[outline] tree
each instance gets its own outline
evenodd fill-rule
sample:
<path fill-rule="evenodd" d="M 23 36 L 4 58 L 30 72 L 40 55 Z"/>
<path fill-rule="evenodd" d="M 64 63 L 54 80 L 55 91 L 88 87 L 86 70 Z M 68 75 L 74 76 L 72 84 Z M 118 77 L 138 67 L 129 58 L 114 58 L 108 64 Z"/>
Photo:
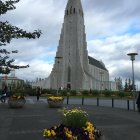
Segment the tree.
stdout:
<path fill-rule="evenodd" d="M 127 79 L 126 78 L 125 83 L 124 90 L 127 91 L 128 89 Z"/>
<path fill-rule="evenodd" d="M 40 30 L 36 30 L 33 32 L 28 32 L 15 26 L 11 25 L 8 21 L 2 22 L 0 21 L 0 52 L 0 74 L 9 74 L 11 70 L 16 69 L 22 68 L 26 68 L 30 66 L 29 65 L 21 66 L 13 64 L 13 63 L 15 60 L 14 59 L 10 59 L 8 55 L 11 53 L 18 53 L 18 51 L 17 50 L 10 52 L 3 48 L 3 50 L 1 46 L 3 46 L 3 47 L 11 42 L 12 39 L 17 39 L 21 38 L 34 39 L 39 38 L 41 34 L 41 32 Z M 21 0 L 8 0 L 4 1 L 4 2 L 0 0 L 0 17 L 3 13 L 4 14 L 10 10 L 14 10 L 16 8 L 15 5 L 15 4 L 19 2 Z"/>
<path fill-rule="evenodd" d="M 117 83 L 117 87 L 119 91 L 122 91 L 123 89 L 122 80 L 119 76 L 119 78 L 115 78 L 115 82 Z"/>

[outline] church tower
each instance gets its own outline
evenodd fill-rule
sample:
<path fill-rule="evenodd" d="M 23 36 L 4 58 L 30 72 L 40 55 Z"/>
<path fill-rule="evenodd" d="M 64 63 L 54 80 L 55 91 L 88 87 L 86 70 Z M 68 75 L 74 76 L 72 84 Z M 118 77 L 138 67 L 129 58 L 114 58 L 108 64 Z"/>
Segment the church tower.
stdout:
<path fill-rule="evenodd" d="M 51 84 L 52 88 L 63 87 L 74 89 L 82 89 L 84 88 L 87 79 L 85 71 L 86 72 L 88 72 L 88 58 L 87 47 L 85 30 L 84 19 L 83 8 L 82 10 L 81 0 L 68 0 L 68 3 L 65 10 L 64 21 L 63 26 L 61 32 L 58 49 L 56 54 L 54 67 L 52 72 L 51 75 Z"/>
<path fill-rule="evenodd" d="M 50 80 L 49 87 L 53 89 L 57 89 L 61 87 L 65 88 L 69 88 L 73 90 L 79 90 L 95 88 L 95 89 L 98 87 L 93 87 L 100 81 L 99 79 L 99 75 L 98 77 L 94 77 L 95 73 L 96 72 L 95 67 L 90 65 L 90 61 L 94 66 L 94 62 L 96 62 L 98 69 L 97 67 L 98 72 L 104 70 L 107 74 L 108 76 L 108 72 L 104 66 L 104 65 L 98 61 L 93 61 L 96 60 L 89 57 L 88 58 L 87 46 L 85 30 L 84 19 L 84 15 L 81 0 L 68 0 L 67 6 L 66 6 L 64 18 L 64 22 L 62 26 L 59 43 L 58 48 L 56 53 L 55 62 L 51 73 L 49 77 L 49 82 Z M 109 80 L 108 77 L 107 75 L 107 80 Z"/>

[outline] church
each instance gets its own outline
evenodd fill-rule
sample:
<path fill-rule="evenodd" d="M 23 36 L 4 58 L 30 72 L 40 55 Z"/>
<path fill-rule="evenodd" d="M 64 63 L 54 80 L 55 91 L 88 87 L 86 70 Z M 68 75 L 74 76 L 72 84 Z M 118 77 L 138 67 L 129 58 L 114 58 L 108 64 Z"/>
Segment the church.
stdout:
<path fill-rule="evenodd" d="M 37 82 L 39 83 L 34 83 L 34 86 L 37 85 L 41 86 L 42 88 L 59 89 L 60 87 L 63 88 L 74 90 L 87 90 L 91 89 L 96 90 L 101 90 L 108 89 L 110 88 L 109 79 L 109 72 L 102 61 L 97 60 L 94 58 L 88 55 L 88 54 L 85 29 L 84 20 L 84 14 L 82 6 L 81 0 L 68 0 L 68 1 L 64 14 L 64 22 L 63 22 L 59 41 L 54 63 L 53 68 L 49 76 L 49 77 L 44 80 L 40 81 Z"/>

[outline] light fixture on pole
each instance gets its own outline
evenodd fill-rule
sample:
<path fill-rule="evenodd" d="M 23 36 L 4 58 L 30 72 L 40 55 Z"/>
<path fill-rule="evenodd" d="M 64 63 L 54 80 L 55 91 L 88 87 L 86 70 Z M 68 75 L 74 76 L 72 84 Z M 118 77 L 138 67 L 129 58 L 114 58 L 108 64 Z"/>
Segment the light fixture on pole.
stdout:
<path fill-rule="evenodd" d="M 58 56 L 55 57 L 55 58 L 57 62 L 58 65 L 57 70 L 57 96 L 58 94 L 58 84 L 59 80 L 58 82 L 59 78 L 59 67 L 60 59 L 62 59 L 62 57 Z"/>
<path fill-rule="evenodd" d="M 103 76 L 104 72 L 100 71 L 99 73 L 100 73 L 101 77 L 100 90 L 102 95 L 102 93 L 103 81 Z"/>
<path fill-rule="evenodd" d="M 133 108 L 135 111 L 135 91 L 134 93 L 135 88 L 135 84 L 134 71 L 134 64 L 133 63 L 135 59 L 135 56 L 139 54 L 137 53 L 130 53 L 126 55 L 130 56 L 130 60 L 132 61 L 132 84 L 133 98 Z"/>

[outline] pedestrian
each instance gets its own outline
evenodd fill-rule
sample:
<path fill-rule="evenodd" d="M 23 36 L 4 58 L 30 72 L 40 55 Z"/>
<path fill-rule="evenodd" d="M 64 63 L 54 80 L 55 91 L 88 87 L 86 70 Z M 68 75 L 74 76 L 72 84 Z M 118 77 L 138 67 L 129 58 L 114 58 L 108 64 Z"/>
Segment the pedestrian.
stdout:
<path fill-rule="evenodd" d="M 5 85 L 2 92 L 2 98 L 4 103 L 5 103 L 7 94 L 7 89 L 8 91 L 7 85 Z"/>
<path fill-rule="evenodd" d="M 36 93 L 37 97 L 37 101 L 39 101 L 39 96 L 40 98 L 41 92 L 40 87 L 38 85 Z"/>
<path fill-rule="evenodd" d="M 140 112 L 140 92 L 139 90 L 139 94 L 136 102 L 139 114 Z"/>

